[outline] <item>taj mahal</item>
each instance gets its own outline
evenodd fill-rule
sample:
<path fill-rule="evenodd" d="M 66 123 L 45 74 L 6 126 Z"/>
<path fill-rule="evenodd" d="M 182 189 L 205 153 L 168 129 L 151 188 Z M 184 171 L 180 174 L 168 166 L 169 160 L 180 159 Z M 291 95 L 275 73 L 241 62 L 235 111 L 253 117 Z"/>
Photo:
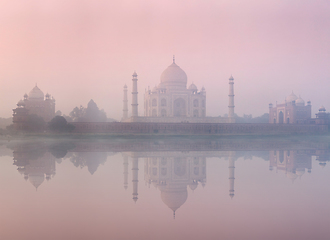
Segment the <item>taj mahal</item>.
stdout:
<path fill-rule="evenodd" d="M 133 73 L 132 104 L 132 112 L 131 117 L 128 117 L 127 85 L 124 86 L 123 113 L 122 122 L 169 122 L 178 123 L 182 122 L 201 123 L 235 123 L 234 114 L 234 79 L 231 75 L 229 79 L 229 95 L 228 117 L 206 117 L 206 92 L 203 86 L 199 91 L 196 85 L 192 82 L 187 88 L 187 74 L 175 63 L 175 59 L 173 56 L 173 63 L 164 70 L 160 77 L 160 83 L 151 90 L 149 89 L 144 92 L 144 116 L 139 116 L 138 111 L 138 89 L 137 84 L 138 80 L 136 71 Z"/>

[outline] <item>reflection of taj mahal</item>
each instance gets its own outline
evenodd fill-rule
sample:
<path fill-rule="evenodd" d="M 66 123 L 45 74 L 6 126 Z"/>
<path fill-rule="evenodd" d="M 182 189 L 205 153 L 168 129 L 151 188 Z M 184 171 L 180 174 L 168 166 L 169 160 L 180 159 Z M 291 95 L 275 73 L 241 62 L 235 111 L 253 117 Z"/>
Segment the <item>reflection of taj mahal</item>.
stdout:
<path fill-rule="evenodd" d="M 188 200 L 188 188 L 193 192 L 200 184 L 203 188 L 206 184 L 206 155 L 214 157 L 224 157 L 228 159 L 229 168 L 229 195 L 232 199 L 234 197 L 235 163 L 236 157 L 234 152 L 231 151 L 227 152 L 225 151 L 221 153 L 217 152 L 199 153 L 195 152 L 187 153 L 172 152 L 166 153 L 138 153 L 132 152 L 123 154 L 124 178 L 124 188 L 128 189 L 128 178 L 129 170 L 128 155 L 130 155 L 132 160 L 132 181 L 133 199 L 136 203 L 138 199 L 138 191 L 139 179 L 138 175 L 139 171 L 139 158 L 144 158 L 144 180 L 149 186 L 152 185 L 160 190 L 161 199 L 165 205 L 169 207 L 173 212 L 174 218 L 176 211 Z"/>
<path fill-rule="evenodd" d="M 124 92 L 123 121 L 130 122 L 172 122 L 215 123 L 223 123 L 234 122 L 234 90 L 233 86 L 234 82 L 234 77 L 229 77 L 229 107 L 228 118 L 216 117 L 206 117 L 206 92 L 204 87 L 199 91 L 196 85 L 192 82 L 187 89 L 187 74 L 175 63 L 175 59 L 173 57 L 173 63 L 165 69 L 161 75 L 159 85 L 151 89 L 146 90 L 144 96 L 144 117 L 139 117 L 138 112 L 138 100 L 137 75 L 134 71 L 132 82 L 133 80 L 132 99 L 132 114 L 130 119 L 128 116 L 127 85 L 124 86 Z"/>

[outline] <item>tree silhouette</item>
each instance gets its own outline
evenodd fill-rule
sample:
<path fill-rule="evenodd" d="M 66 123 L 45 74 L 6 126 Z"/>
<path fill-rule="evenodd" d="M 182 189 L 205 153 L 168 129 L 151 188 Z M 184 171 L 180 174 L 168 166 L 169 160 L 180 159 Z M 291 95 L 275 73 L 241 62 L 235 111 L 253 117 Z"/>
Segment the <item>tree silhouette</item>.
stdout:
<path fill-rule="evenodd" d="M 68 124 L 66 119 L 62 116 L 56 116 L 49 122 L 48 126 L 51 131 L 60 132 L 70 132 L 75 128 L 72 124 Z"/>

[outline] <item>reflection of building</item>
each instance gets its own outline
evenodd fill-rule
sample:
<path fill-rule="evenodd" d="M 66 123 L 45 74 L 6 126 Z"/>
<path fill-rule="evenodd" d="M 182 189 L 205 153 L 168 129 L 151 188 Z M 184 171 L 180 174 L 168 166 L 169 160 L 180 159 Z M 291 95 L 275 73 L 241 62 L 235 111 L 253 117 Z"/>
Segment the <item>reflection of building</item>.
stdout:
<path fill-rule="evenodd" d="M 17 104 L 17 108 L 13 110 L 13 122 L 19 130 L 21 128 L 23 123 L 27 120 L 27 115 L 31 115 L 34 114 L 44 119 L 44 121 L 49 122 L 55 115 L 55 99 L 47 93 L 44 97 L 44 93 L 39 89 L 37 85 L 30 91 L 29 95 L 25 94 L 24 99 L 19 101 Z"/>
<path fill-rule="evenodd" d="M 175 211 L 182 205 L 184 204 L 188 197 L 187 186 L 192 190 L 196 189 L 200 182 L 203 187 L 206 181 L 206 159 L 202 157 L 181 158 L 165 157 L 153 157 L 151 158 L 146 158 L 144 167 L 145 175 L 145 180 L 146 182 L 155 186 L 161 191 L 161 199 L 169 208 L 173 210 L 173 214 L 175 215 Z"/>
<path fill-rule="evenodd" d="M 160 190 L 162 200 L 173 212 L 174 216 L 177 209 L 179 209 L 186 201 L 188 197 L 188 187 L 193 191 L 200 185 L 205 186 L 206 182 L 206 157 L 221 157 L 228 159 L 229 167 L 229 195 L 232 199 L 234 196 L 235 166 L 235 161 L 237 157 L 234 151 L 230 151 L 214 152 L 216 151 L 201 152 L 195 151 L 197 152 L 130 152 L 129 154 L 132 160 L 132 193 L 134 202 L 138 201 L 138 186 L 139 182 L 138 175 L 139 170 L 138 165 L 139 158 L 144 158 L 144 177 L 145 181 L 149 186 L 152 185 Z M 128 185 L 128 156 L 126 152 L 123 155 L 124 188 L 127 189 Z"/>
<path fill-rule="evenodd" d="M 310 174 L 312 166 L 312 161 L 311 154 L 301 150 L 300 151 L 294 150 L 296 151 L 290 150 L 276 150 L 274 151 L 270 151 L 269 156 L 270 161 L 270 165 L 269 169 L 271 170 L 275 167 L 277 168 L 276 169 L 281 171 L 285 173 L 287 177 L 293 181 L 298 177 L 300 177 L 304 174 L 306 169 Z"/>
<path fill-rule="evenodd" d="M 134 71 L 132 82 L 133 80 L 132 99 L 132 117 L 128 119 L 127 110 L 127 88 L 125 84 L 124 88 L 123 121 L 132 122 L 205 122 L 221 123 L 234 122 L 234 78 L 230 76 L 229 83 L 229 118 L 213 117 L 206 117 L 206 93 L 203 86 L 199 92 L 196 85 L 192 83 L 187 89 L 187 74 L 175 63 L 175 59 L 173 57 L 173 63 L 166 69 L 162 72 L 160 79 L 160 84 L 151 90 L 150 89 L 146 90 L 144 97 L 144 117 L 138 117 L 138 100 L 137 75 Z"/>
<path fill-rule="evenodd" d="M 40 156 L 31 156 L 28 151 L 16 152 L 14 151 L 13 156 L 14 154 L 14 163 L 18 168 L 19 173 L 24 174 L 24 179 L 29 180 L 36 189 L 43 183 L 45 179 L 50 180 L 55 174 L 56 169 L 55 166 L 56 161 L 54 156 L 49 152 L 42 153 Z"/>
<path fill-rule="evenodd" d="M 273 107 L 273 104 L 269 104 L 269 123 L 282 123 L 291 124 L 295 123 L 300 124 L 305 124 L 310 123 L 311 115 L 311 103 L 309 100 L 305 106 L 305 101 L 300 97 L 298 98 L 293 92 L 288 96 L 287 96 L 284 103 L 278 104 L 277 105 L 277 102 L 275 107 Z"/>

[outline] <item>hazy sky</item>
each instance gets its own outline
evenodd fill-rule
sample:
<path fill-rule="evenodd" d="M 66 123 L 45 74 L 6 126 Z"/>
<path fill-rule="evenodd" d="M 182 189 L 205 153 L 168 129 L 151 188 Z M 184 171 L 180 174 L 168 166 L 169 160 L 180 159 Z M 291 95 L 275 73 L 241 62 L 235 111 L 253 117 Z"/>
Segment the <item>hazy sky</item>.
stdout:
<path fill-rule="evenodd" d="M 114 0 L 108 1 L 84 0 L 0 0 L 0 117 L 10 117 L 17 102 L 38 83 L 40 89 L 53 95 L 56 100 L 56 109 L 68 114 L 75 106 L 84 105 L 92 98 L 106 112 L 108 117 L 120 119 L 122 115 L 123 84 L 128 84 L 129 94 L 132 90 L 131 76 L 135 69 L 138 75 L 139 103 L 139 113 L 143 115 L 143 93 L 148 86 L 153 87 L 159 83 L 161 73 L 172 61 L 172 54 L 176 55 L 176 62 L 188 75 L 188 85 L 193 81 L 199 89 L 204 85 L 207 93 L 207 116 L 223 115 L 228 112 L 228 79 L 232 73 L 235 80 L 235 112 L 240 115 L 250 113 L 256 116 L 268 112 L 268 103 L 282 102 L 292 90 L 306 101 L 311 100 L 314 114 L 322 104 L 330 111 L 330 1 L 326 0 L 228 0 L 224 1 L 218 0 L 168 0 L 164 1 L 144 0 Z"/>

